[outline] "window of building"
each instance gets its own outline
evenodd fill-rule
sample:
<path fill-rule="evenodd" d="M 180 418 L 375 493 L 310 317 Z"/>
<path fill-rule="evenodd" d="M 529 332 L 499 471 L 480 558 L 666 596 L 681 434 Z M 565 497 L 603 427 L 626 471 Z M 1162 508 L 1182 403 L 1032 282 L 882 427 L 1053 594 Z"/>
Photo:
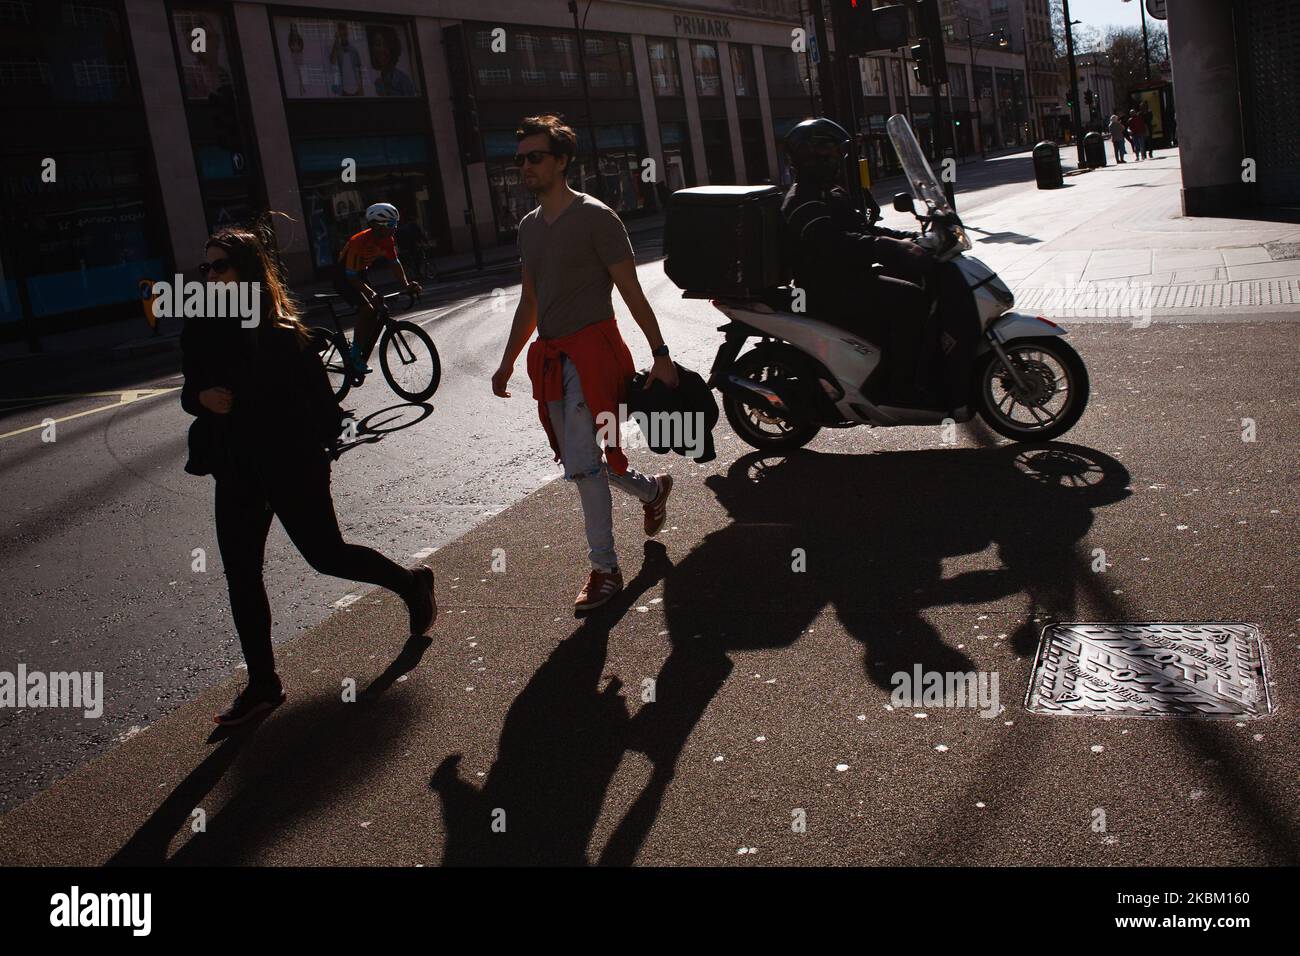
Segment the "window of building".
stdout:
<path fill-rule="evenodd" d="M 503 52 L 496 53 L 476 42 L 470 45 L 469 58 L 477 80 L 476 94 L 482 99 L 514 99 L 520 86 L 527 86 L 531 95 L 543 100 L 549 95 L 567 97 L 582 86 L 582 66 L 586 68 L 589 92 L 596 99 L 625 98 L 636 95 L 635 74 L 630 42 L 627 37 L 614 35 L 584 36 L 583 57 L 579 59 L 577 44 L 564 31 L 531 28 L 526 43 L 509 42 Z M 490 34 L 490 27 L 475 23 L 473 36 Z"/>
<path fill-rule="evenodd" d="M 647 45 L 652 85 L 656 96 L 678 96 L 682 95 L 681 76 L 676 41 L 671 39 L 657 38 L 647 38 Z"/>
<path fill-rule="evenodd" d="M 383 97 L 415 97 L 421 93 L 413 52 L 414 47 L 408 27 L 401 23 L 286 16 L 277 16 L 272 20 L 286 97 L 293 99 L 317 99 Z M 482 38 L 475 35 L 476 47 Z"/>
<path fill-rule="evenodd" d="M 739 45 L 731 45 L 730 54 L 735 92 L 736 97 L 752 96 L 757 94 L 754 71 L 753 51 L 749 46 Z"/>
<path fill-rule="evenodd" d="M 707 42 L 695 42 L 691 44 L 692 58 L 697 94 L 702 97 L 715 97 L 721 95 L 720 67 L 717 46 Z"/>

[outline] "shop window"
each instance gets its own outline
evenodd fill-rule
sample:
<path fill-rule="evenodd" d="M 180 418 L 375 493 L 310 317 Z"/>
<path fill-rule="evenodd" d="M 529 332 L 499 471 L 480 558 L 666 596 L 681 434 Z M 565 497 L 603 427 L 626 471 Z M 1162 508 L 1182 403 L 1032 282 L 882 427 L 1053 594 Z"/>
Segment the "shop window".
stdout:
<path fill-rule="evenodd" d="M 730 49 L 730 53 L 735 93 L 737 97 L 755 96 L 757 92 L 755 85 L 753 53 L 751 47 L 740 45 L 733 45 Z"/>
<path fill-rule="evenodd" d="M 479 84 L 483 86 L 501 86 L 510 85 L 510 70 L 501 68 L 481 68 L 477 70 Z"/>
<path fill-rule="evenodd" d="M 647 38 L 647 45 L 652 83 L 656 96 L 678 96 L 682 94 L 681 78 L 676 42 L 670 39 Z"/>
<path fill-rule="evenodd" d="M 691 44 L 692 60 L 695 76 L 697 94 L 702 97 L 715 97 L 721 95 L 720 67 L 716 44 L 699 42 Z"/>
<path fill-rule="evenodd" d="M 441 185 L 432 174 L 427 139 L 422 136 L 393 136 L 306 140 L 295 144 L 303 207 L 314 265 L 321 271 L 331 268 L 342 246 L 351 235 L 365 228 L 364 209 L 373 202 L 390 202 L 398 208 L 404 223 L 414 222 L 425 237 L 437 236 L 441 229 Z M 343 156 L 357 159 L 357 182 L 341 183 L 337 172 Z"/>
<path fill-rule="evenodd" d="M 662 173 L 661 179 L 670 193 L 696 184 L 696 180 L 688 128 L 686 123 L 665 123 L 660 125 L 661 146 L 663 153 L 665 168 Z"/>
<path fill-rule="evenodd" d="M 276 16 L 273 23 L 285 91 L 288 98 L 416 97 L 420 92 L 411 35 L 406 25 L 392 22 Z"/>

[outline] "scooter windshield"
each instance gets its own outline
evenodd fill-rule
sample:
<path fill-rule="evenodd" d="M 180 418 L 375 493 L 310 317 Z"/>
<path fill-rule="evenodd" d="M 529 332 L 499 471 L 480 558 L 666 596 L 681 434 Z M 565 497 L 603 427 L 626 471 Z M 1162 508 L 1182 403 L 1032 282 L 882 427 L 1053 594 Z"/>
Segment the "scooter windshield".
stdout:
<path fill-rule="evenodd" d="M 901 114 L 895 114 L 886 122 L 887 129 L 914 197 L 930 207 L 930 214 L 938 213 L 950 215 L 954 212 L 948 204 L 944 191 L 937 180 L 906 118 Z"/>

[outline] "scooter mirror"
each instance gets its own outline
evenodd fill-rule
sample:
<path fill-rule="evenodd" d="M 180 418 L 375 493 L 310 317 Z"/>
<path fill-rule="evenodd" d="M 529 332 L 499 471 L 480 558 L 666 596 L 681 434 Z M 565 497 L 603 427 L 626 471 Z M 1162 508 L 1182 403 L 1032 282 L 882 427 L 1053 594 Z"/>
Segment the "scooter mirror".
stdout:
<path fill-rule="evenodd" d="M 893 201 L 893 207 L 896 211 L 915 214 L 913 197 L 909 194 L 900 192 L 895 194 Z"/>

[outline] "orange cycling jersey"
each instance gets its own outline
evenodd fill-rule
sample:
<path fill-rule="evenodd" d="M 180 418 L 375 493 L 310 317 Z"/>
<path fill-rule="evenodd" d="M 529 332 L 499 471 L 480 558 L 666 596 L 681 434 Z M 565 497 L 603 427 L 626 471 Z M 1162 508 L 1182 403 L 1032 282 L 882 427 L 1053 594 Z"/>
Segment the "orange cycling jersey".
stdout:
<path fill-rule="evenodd" d="M 377 258 L 382 256 L 390 262 L 398 261 L 395 240 L 392 234 L 382 240 L 377 238 L 372 229 L 366 229 L 354 235 L 349 239 L 340 256 L 340 261 L 347 276 L 355 276 L 363 274 Z"/>

